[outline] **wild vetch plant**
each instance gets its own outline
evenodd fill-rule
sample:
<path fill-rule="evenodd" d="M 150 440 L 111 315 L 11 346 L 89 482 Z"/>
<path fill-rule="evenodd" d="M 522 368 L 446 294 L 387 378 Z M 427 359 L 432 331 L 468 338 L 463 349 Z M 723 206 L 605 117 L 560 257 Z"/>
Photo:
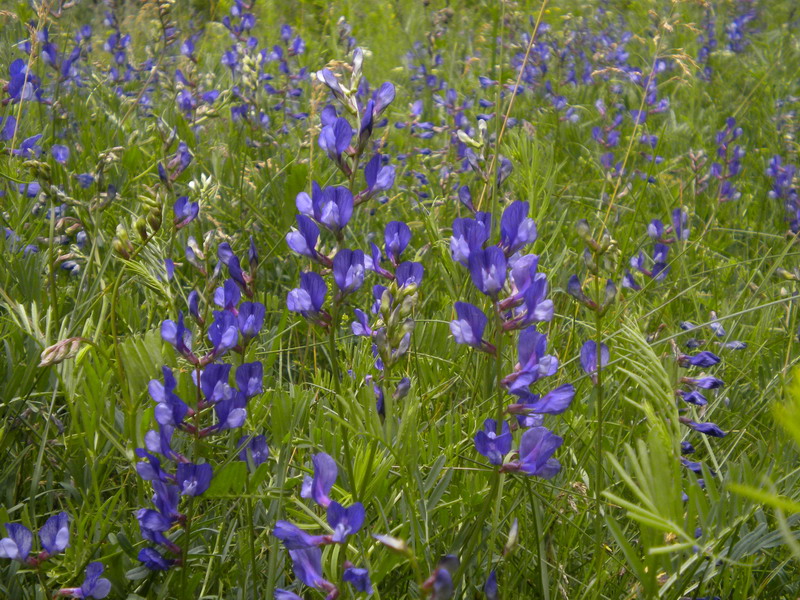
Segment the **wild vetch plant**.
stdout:
<path fill-rule="evenodd" d="M 377 0 L 363 4 L 234 0 L 219 2 L 30 1 L 0 5 L 0 451 L 0 597 L 18 600 L 53 598 L 373 598 L 791 599 L 799 596 L 797 448 L 796 413 L 800 282 L 797 123 L 798 17 L 792 2 L 618 3 Z"/>

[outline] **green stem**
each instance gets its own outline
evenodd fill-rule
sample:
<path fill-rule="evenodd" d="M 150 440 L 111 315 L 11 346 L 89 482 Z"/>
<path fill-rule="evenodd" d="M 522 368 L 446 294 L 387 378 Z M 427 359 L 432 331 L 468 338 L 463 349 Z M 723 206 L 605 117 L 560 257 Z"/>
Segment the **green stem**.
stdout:
<path fill-rule="evenodd" d="M 526 481 L 526 486 L 534 518 L 534 531 L 538 546 L 537 557 L 537 564 L 540 575 L 539 580 L 540 593 L 542 600 L 549 600 L 549 590 L 547 564 L 545 557 L 545 541 L 543 537 L 541 506 L 539 498 L 533 493 L 532 486 L 530 481 Z"/>
<path fill-rule="evenodd" d="M 342 399 L 341 392 L 340 374 L 336 346 L 336 333 L 339 327 L 341 314 L 340 308 L 341 298 L 337 295 L 334 299 L 332 308 L 331 321 L 328 339 L 331 369 L 333 380 L 333 384 L 337 407 L 341 421 L 340 426 L 340 431 L 343 443 L 345 463 L 345 468 L 347 472 L 350 483 L 351 489 L 357 492 L 357 488 L 353 468 L 353 464 L 349 436 L 349 432 L 345 423 L 345 404 Z"/>
<path fill-rule="evenodd" d="M 186 517 L 185 530 L 182 552 L 181 577 L 181 583 L 182 597 L 188 599 L 192 599 L 192 594 L 189 588 L 187 580 L 189 571 L 188 556 L 191 542 L 192 528 L 192 524 L 194 513 L 194 497 L 190 496 L 188 509 Z"/>
<path fill-rule="evenodd" d="M 595 548 L 596 572 L 599 579 L 602 575 L 603 545 L 603 522 L 602 495 L 604 487 L 603 456 L 603 436 L 604 414 L 603 406 L 604 396 L 601 352 L 602 336 L 602 325 L 603 315 L 601 310 L 597 310 L 595 314 L 596 376 L 595 384 L 596 398 L 595 406 L 596 410 L 595 455 L 595 479 L 594 483 L 595 491 L 594 497 L 595 503 Z M 596 277 L 597 287 L 595 296 L 598 306 L 602 306 L 602 279 Z M 595 260 L 599 265 L 599 256 Z"/>
<path fill-rule="evenodd" d="M 502 424 L 505 410 L 504 395 L 502 389 L 502 355 L 504 334 L 503 327 L 503 318 L 499 306 L 495 305 L 496 324 L 495 347 L 496 348 L 495 365 L 495 369 L 496 393 L 498 393 L 496 410 L 496 435 L 502 434 Z"/>
<path fill-rule="evenodd" d="M 256 599 L 259 597 L 258 592 L 259 585 L 258 578 L 258 572 L 256 562 L 255 539 L 256 539 L 254 523 L 254 515 L 253 502 L 251 494 L 253 493 L 250 487 L 250 473 L 248 468 L 246 479 L 246 487 L 247 491 L 246 500 L 246 516 L 248 523 L 248 532 L 250 551 L 250 562 L 253 594 L 252 598 Z"/>

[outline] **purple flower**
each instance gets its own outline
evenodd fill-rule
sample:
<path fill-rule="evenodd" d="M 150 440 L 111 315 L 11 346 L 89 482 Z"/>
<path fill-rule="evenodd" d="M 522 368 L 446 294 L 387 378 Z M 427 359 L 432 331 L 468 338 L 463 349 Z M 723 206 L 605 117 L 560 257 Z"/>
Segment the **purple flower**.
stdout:
<path fill-rule="evenodd" d="M 458 570 L 460 562 L 456 556 L 452 555 L 445 555 L 439 562 L 436 568 L 428 579 L 423 583 L 422 588 L 431 591 L 431 600 L 448 600 L 453 597 L 454 587 L 452 576 Z"/>
<path fill-rule="evenodd" d="M 303 600 L 302 597 L 290 591 L 282 589 L 275 589 L 274 596 L 274 600 Z"/>
<path fill-rule="evenodd" d="M 161 514 L 165 515 L 174 522 L 182 517 L 178 509 L 180 499 L 180 490 L 177 486 L 158 479 L 152 481 L 154 492 L 152 499 L 153 503 Z"/>
<path fill-rule="evenodd" d="M 518 470 L 526 474 L 550 479 L 560 471 L 561 465 L 556 459 L 551 458 L 556 449 L 562 445 L 563 439 L 542 426 L 529 429 L 522 435 L 519 451 L 519 459 L 510 470 Z"/>
<path fill-rule="evenodd" d="M 365 267 L 363 251 L 357 250 L 341 249 L 336 255 L 333 260 L 333 273 L 335 282 L 343 294 L 347 294 L 357 290 L 363 285 Z"/>
<path fill-rule="evenodd" d="M 312 498 L 316 503 L 325 508 L 331 504 L 331 500 L 328 496 L 338 476 L 338 469 L 336 463 L 331 456 L 325 453 L 317 453 L 312 458 L 314 473 L 313 478 L 308 476 L 305 477 L 301 492 L 302 498 Z"/>
<path fill-rule="evenodd" d="M 108 579 L 101 577 L 104 570 L 104 565 L 100 562 L 92 562 L 87 567 L 85 573 L 85 578 L 80 588 L 80 595 L 76 596 L 79 598 L 90 598 L 101 599 L 106 597 L 111 592 L 111 584 Z"/>
<path fill-rule="evenodd" d="M 226 279 L 223 286 L 216 288 L 214 295 L 214 301 L 217 306 L 227 311 L 235 312 L 238 304 L 241 298 L 241 290 L 233 279 Z"/>
<path fill-rule="evenodd" d="M 250 269 L 251 275 L 255 275 L 258 267 L 259 260 L 257 248 L 255 242 L 254 238 L 251 234 L 250 239 L 250 243 L 248 249 L 248 262 Z"/>
<path fill-rule="evenodd" d="M 496 574 L 495 570 L 492 570 L 489 575 L 484 585 L 483 590 L 487 600 L 499 600 L 499 594 L 497 581 Z"/>
<path fill-rule="evenodd" d="M 682 208 L 677 208 L 673 210 L 672 215 L 673 230 L 677 240 L 684 241 L 688 239 L 690 232 L 688 224 L 688 215 Z"/>
<path fill-rule="evenodd" d="M 688 421 L 684 423 L 696 431 L 712 437 L 717 437 L 721 438 L 726 436 L 728 434 L 722 430 L 716 424 L 708 422 L 704 423 L 699 423 L 692 421 Z"/>
<path fill-rule="evenodd" d="M 457 343 L 466 345 L 486 351 L 488 345 L 483 339 L 483 334 L 488 320 L 484 313 L 478 308 L 471 304 L 463 302 L 456 302 L 454 307 L 457 315 L 457 319 L 450 322 L 450 330 Z"/>
<path fill-rule="evenodd" d="M 685 377 L 681 379 L 682 382 L 704 389 L 716 389 L 724 386 L 724 382 L 722 380 L 712 376 L 704 376 L 706 377 L 694 378 Z"/>
<path fill-rule="evenodd" d="M 55 161 L 61 164 L 66 164 L 70 154 L 69 148 L 63 145 L 55 144 L 51 146 L 51 154 Z"/>
<path fill-rule="evenodd" d="M 503 380 L 504 385 L 508 386 L 509 391 L 515 394 L 519 391 L 524 390 L 541 378 L 553 375 L 558 367 L 558 360 L 555 356 L 545 354 L 547 346 L 547 340 L 546 335 L 540 333 L 532 326 L 522 331 L 518 341 L 518 350 L 519 360 L 518 369 Z"/>
<path fill-rule="evenodd" d="M 579 302 L 589 307 L 596 308 L 596 305 L 583 291 L 581 282 L 577 275 L 572 275 L 568 281 L 567 288 L 567 292 Z"/>
<path fill-rule="evenodd" d="M 104 570 L 103 564 L 99 562 L 92 562 L 86 568 L 84 581 L 79 588 L 62 588 L 54 595 L 59 596 L 67 596 L 84 599 L 93 598 L 99 600 L 104 598 L 111 592 L 111 584 L 108 579 L 101 577 Z"/>
<path fill-rule="evenodd" d="M 450 242 L 451 255 L 454 260 L 465 266 L 468 266 L 471 253 L 480 250 L 490 234 L 490 227 L 486 224 L 478 220 L 470 218 L 461 218 L 454 220 L 452 230 L 452 236 Z"/>
<path fill-rule="evenodd" d="M 513 202 L 505 209 L 501 218 L 501 239 L 500 246 L 505 252 L 505 256 L 510 256 L 516 252 L 524 246 L 534 242 L 537 236 L 536 226 L 533 220 L 527 217 L 529 207 L 527 202 L 521 201 Z"/>
<path fill-rule="evenodd" d="M 504 330 L 526 327 L 536 322 L 546 322 L 552 320 L 554 312 L 554 306 L 552 300 L 547 298 L 549 285 L 546 276 L 542 273 L 535 273 L 530 281 L 529 281 L 521 294 L 525 310 L 522 314 L 504 324 Z"/>
<path fill-rule="evenodd" d="M 319 236 L 319 230 L 315 223 L 307 216 L 301 214 L 296 216 L 297 224 L 297 229 L 292 229 L 286 236 L 286 241 L 289 247 L 298 254 L 317 260 L 318 255 L 316 248 Z"/>
<path fill-rule="evenodd" d="M 479 454 L 487 458 L 492 465 L 502 465 L 504 458 L 511 450 L 512 438 L 509 426 L 507 422 L 503 420 L 501 434 L 496 434 L 497 422 L 493 419 L 489 418 L 484 421 L 483 428 L 477 432 L 474 438 L 475 447 Z"/>
<path fill-rule="evenodd" d="M 247 404 L 247 398 L 242 392 L 237 391 L 215 404 L 214 408 L 218 423 L 207 430 L 210 432 L 214 432 L 241 427 L 245 422 L 247 414 L 246 408 Z"/>
<path fill-rule="evenodd" d="M 235 346 L 238 342 L 239 329 L 236 317 L 230 311 L 214 311 L 214 320 L 209 327 L 208 332 L 208 337 L 214 348 L 214 355 L 219 357 Z"/>
<path fill-rule="evenodd" d="M 366 165 L 364 171 L 365 179 L 367 186 L 367 194 L 361 194 L 370 197 L 377 193 L 391 189 L 394 184 L 395 178 L 395 167 L 392 165 L 382 165 L 381 154 L 376 154 Z"/>
<path fill-rule="evenodd" d="M 9 537 L 0 539 L 0 558 L 6 558 L 23 562 L 27 559 L 31 552 L 33 540 L 33 535 L 29 529 L 23 525 L 12 523 L 4 523 Z"/>
<path fill-rule="evenodd" d="M 498 294 L 503 287 L 506 277 L 506 259 L 502 250 L 495 246 L 491 246 L 484 250 L 476 249 L 471 252 L 469 258 L 469 268 L 473 283 L 479 291 L 493 298 Z"/>
<path fill-rule="evenodd" d="M 333 585 L 324 579 L 322 574 L 321 555 L 321 550 L 317 547 L 306 548 L 293 550 L 289 550 L 289 554 L 293 562 L 293 569 L 296 576 L 301 582 L 310 587 L 326 590 L 332 589 Z"/>
<path fill-rule="evenodd" d="M 252 436 L 242 436 L 239 440 L 237 446 L 240 450 L 238 456 L 241 461 L 251 464 L 253 467 L 257 467 L 266 462 L 269 456 L 269 448 L 264 435 Z"/>
<path fill-rule="evenodd" d="M 694 355 L 681 355 L 678 359 L 679 365 L 683 367 L 693 366 L 704 367 L 709 367 L 719 363 L 721 359 L 716 355 L 708 351 L 702 351 Z"/>
<path fill-rule="evenodd" d="M 25 139 L 20 143 L 19 148 L 11 150 L 12 154 L 26 158 L 37 158 L 41 155 L 42 150 L 38 142 L 42 138 L 42 134 L 39 134 L 32 136 Z"/>
<path fill-rule="evenodd" d="M 406 261 L 398 265 L 395 274 L 395 276 L 398 286 L 402 288 L 409 285 L 419 285 L 423 279 L 424 273 L 424 268 L 422 264 L 417 262 Z"/>
<path fill-rule="evenodd" d="M 380 115 L 391 103 L 395 97 L 395 89 L 393 84 L 389 82 L 384 82 L 375 92 L 373 95 L 373 99 L 375 102 L 374 115 Z"/>
<path fill-rule="evenodd" d="M 256 336 L 260 331 L 263 325 L 265 314 L 265 307 L 262 303 L 245 302 L 239 307 L 238 320 L 238 327 L 244 339 L 248 340 Z"/>
<path fill-rule="evenodd" d="M 297 210 L 303 215 L 310 217 L 334 232 L 338 232 L 347 225 L 352 215 L 353 205 L 353 199 L 352 194 L 348 188 L 337 186 L 321 189 L 317 183 L 313 181 L 311 198 L 304 192 L 299 193 L 296 199 Z"/>
<path fill-rule="evenodd" d="M 384 249 L 386 255 L 394 266 L 398 264 L 402 253 L 409 244 L 411 237 L 411 231 L 407 224 L 397 221 L 392 221 L 386 225 L 384 233 L 385 244 Z"/>
<path fill-rule="evenodd" d="M 263 392 L 263 365 L 259 360 L 251 363 L 243 363 L 237 368 L 235 376 L 237 386 L 244 395 L 248 399 L 260 394 Z"/>
<path fill-rule="evenodd" d="M 192 332 L 184 327 L 183 313 L 179 311 L 178 321 L 166 320 L 162 323 L 161 330 L 162 339 L 174 346 L 176 350 L 185 357 L 191 359 L 193 356 L 191 348 L 192 346 Z"/>
<path fill-rule="evenodd" d="M 333 530 L 332 541 L 338 543 L 344 543 L 350 535 L 357 533 L 362 527 L 365 517 L 365 511 L 364 506 L 360 503 L 356 503 L 347 508 L 332 500 L 327 508 L 327 519 L 329 524 Z"/>
<path fill-rule="evenodd" d="M 365 255 L 365 269 L 373 271 L 378 274 L 389 279 L 393 278 L 392 274 L 381 266 L 381 262 L 383 261 L 383 256 L 379 247 L 374 242 L 370 242 L 371 255 Z"/>
<path fill-rule="evenodd" d="M 166 571 L 176 562 L 173 560 L 164 558 L 157 550 L 147 547 L 149 548 L 143 548 L 138 554 L 138 560 L 143 563 L 146 568 L 156 571 L 159 570 Z"/>
<path fill-rule="evenodd" d="M 347 562 L 346 564 L 342 579 L 343 581 L 351 584 L 357 591 L 365 593 L 370 596 L 373 592 L 368 570 L 363 568 L 357 568 L 353 566 L 347 566 Z"/>
<path fill-rule="evenodd" d="M 703 394 L 698 391 L 694 390 L 690 391 L 679 390 L 678 394 L 686 403 L 694 404 L 699 406 L 703 406 L 707 404 L 707 401 Z"/>
<path fill-rule="evenodd" d="M 593 381 L 596 377 L 596 373 L 598 369 L 598 361 L 597 342 L 594 340 L 587 340 L 580 349 L 580 363 L 583 370 L 588 374 L 593 376 Z M 609 348 L 604 344 L 600 343 L 599 364 L 600 369 L 605 368 L 609 361 Z"/>
<path fill-rule="evenodd" d="M 658 219 L 654 219 L 648 226 L 647 231 L 648 236 L 652 239 L 657 241 L 662 239 L 666 230 L 662 221 Z"/>
<path fill-rule="evenodd" d="M 349 146 L 353 136 L 353 131 L 349 122 L 343 118 L 337 118 L 334 123 L 323 127 L 320 133 L 318 141 L 320 147 L 327 153 L 330 158 L 338 163 L 341 163 L 342 155 Z"/>
<path fill-rule="evenodd" d="M 161 425 L 179 426 L 183 421 L 188 411 L 188 406 L 173 392 L 177 384 L 171 369 L 163 365 L 162 370 L 164 380 L 163 384 L 157 380 L 151 380 L 148 385 L 148 392 L 154 402 L 156 402 L 155 415 L 156 421 Z"/>
<path fill-rule="evenodd" d="M 186 463 L 179 463 L 177 467 L 176 479 L 181 491 L 181 495 L 198 496 L 202 495 L 209 487 L 213 474 L 211 465 L 207 463 L 200 464 Z"/>
<path fill-rule="evenodd" d="M 507 409 L 509 413 L 519 415 L 520 424 L 527 427 L 534 426 L 536 422 L 536 418 L 531 419 L 528 415 L 555 414 L 561 414 L 568 409 L 575 395 L 575 387 L 571 384 L 564 384 L 552 390 L 543 396 L 533 394 L 526 390 L 518 390 L 515 394 L 519 397 L 519 402 L 509 405 Z"/>
<path fill-rule="evenodd" d="M 214 403 L 218 402 L 231 395 L 232 390 L 228 384 L 229 375 L 231 368 L 230 364 L 211 363 L 204 368 L 200 375 L 200 387 L 206 401 Z"/>
<path fill-rule="evenodd" d="M 282 541 L 287 550 L 296 550 L 316 547 L 328 543 L 326 536 L 318 535 L 310 535 L 292 523 L 284 520 L 278 520 L 271 534 Z"/>
<path fill-rule="evenodd" d="M 320 70 L 316 73 L 316 77 L 320 82 L 324 83 L 339 101 L 346 103 L 344 93 L 335 75 L 328 68 Z"/>
<path fill-rule="evenodd" d="M 374 100 L 369 99 L 363 113 L 358 132 L 358 151 L 362 151 L 372 134 L 374 126 Z"/>
<path fill-rule="evenodd" d="M 319 314 L 324 302 L 327 291 L 327 287 L 324 281 L 320 275 L 314 272 L 309 271 L 301 274 L 300 279 L 300 287 L 295 289 L 290 292 L 287 298 L 287 306 L 290 311 L 299 313 L 308 318 Z"/>
<path fill-rule="evenodd" d="M 178 198 L 173 206 L 173 210 L 175 215 L 174 222 L 176 229 L 181 229 L 196 219 L 199 213 L 199 202 L 190 202 L 187 196 L 182 196 Z"/>
<path fill-rule="evenodd" d="M 640 125 L 646 122 L 647 115 L 647 111 L 631 110 L 630 113 L 631 116 L 635 125 Z"/>
<path fill-rule="evenodd" d="M 139 524 L 142 535 L 145 539 L 161 544 L 167 545 L 170 541 L 162 534 L 171 528 L 173 524 L 173 519 L 169 518 L 157 510 L 144 508 L 139 510 L 135 513 Z"/>
<path fill-rule="evenodd" d="M 66 512 L 62 512 L 50 517 L 38 532 L 42 547 L 48 555 L 54 555 L 64 551 L 69 544 L 69 517 Z"/>
<path fill-rule="evenodd" d="M 16 135 L 17 125 L 17 120 L 15 116 L 11 115 L 5 118 L 0 117 L 0 140 L 5 141 L 9 141 Z"/>
<path fill-rule="evenodd" d="M 368 316 L 361 309 L 355 309 L 354 312 L 356 320 L 351 323 L 351 330 L 355 336 L 372 337 L 373 331 L 369 324 Z"/>

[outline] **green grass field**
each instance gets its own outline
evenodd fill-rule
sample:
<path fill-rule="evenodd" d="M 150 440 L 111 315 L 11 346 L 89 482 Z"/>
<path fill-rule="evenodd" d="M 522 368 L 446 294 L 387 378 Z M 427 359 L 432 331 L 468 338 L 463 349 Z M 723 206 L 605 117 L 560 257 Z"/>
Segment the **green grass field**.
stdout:
<path fill-rule="evenodd" d="M 0 598 L 182 598 L 570 599 L 794 599 L 800 595 L 800 385 L 793 378 L 798 349 L 800 199 L 796 190 L 800 123 L 800 11 L 793 1 L 621 2 L 466 0 L 376 0 L 369 2 L 0 0 L 0 305 L 0 525 Z"/>

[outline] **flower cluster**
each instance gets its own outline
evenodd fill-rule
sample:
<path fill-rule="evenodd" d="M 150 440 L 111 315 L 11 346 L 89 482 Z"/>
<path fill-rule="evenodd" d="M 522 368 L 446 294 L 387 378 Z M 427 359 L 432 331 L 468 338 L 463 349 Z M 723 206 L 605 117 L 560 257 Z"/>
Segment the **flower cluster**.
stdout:
<path fill-rule="evenodd" d="M 789 164 L 783 164 L 781 157 L 776 155 L 770 159 L 766 173 L 772 180 L 772 188 L 769 193 L 769 198 L 779 200 L 783 203 L 790 229 L 792 233 L 800 233 L 800 197 L 794 183 L 796 171 L 795 165 Z"/>
<path fill-rule="evenodd" d="M 17 561 L 31 568 L 38 569 L 44 562 L 61 553 L 70 545 L 69 516 L 65 511 L 49 517 L 38 533 L 42 550 L 35 556 L 31 556 L 33 545 L 33 533 L 24 525 L 13 523 L 4 523 L 8 536 L 0 540 L 0 557 Z M 58 596 L 87 599 L 93 598 L 99 600 L 108 596 L 111 590 L 110 580 L 101 577 L 105 567 L 99 562 L 92 562 L 87 567 L 84 581 L 79 588 L 62 588 L 54 594 Z"/>
<path fill-rule="evenodd" d="M 664 280 L 669 273 L 668 257 L 671 243 L 687 241 L 690 233 L 688 222 L 688 215 L 683 208 L 675 208 L 672 213 L 672 224 L 667 226 L 659 219 L 652 220 L 647 228 L 647 235 L 653 242 L 653 248 L 651 257 L 646 257 L 643 251 L 632 257 L 629 262 L 631 268 L 656 282 Z M 635 291 L 641 290 L 641 285 L 637 283 L 635 276 L 630 270 L 626 270 L 621 283 L 622 287 L 631 289 Z"/>
<path fill-rule="evenodd" d="M 380 337 L 383 343 L 376 343 L 376 351 L 382 355 L 383 364 L 391 363 L 402 355 L 407 348 L 413 322 L 407 319 L 416 300 L 416 286 L 421 282 L 423 271 L 421 263 L 400 262 L 400 256 L 409 244 L 411 233 L 407 225 L 396 221 L 386 226 L 384 254 L 375 243 L 371 243 L 371 252 L 343 247 L 344 232 L 353 215 L 354 208 L 387 191 L 394 185 L 395 169 L 380 152 L 376 152 L 363 166 L 365 186 L 360 189 L 356 189 L 356 177 L 364 154 L 368 151 L 375 128 L 387 125 L 382 115 L 395 96 L 394 86 L 387 81 L 370 95 L 368 86 L 362 76 L 363 52 L 357 47 L 353 54 L 352 74 L 348 86 L 328 68 L 323 69 L 316 74 L 317 79 L 325 85 L 342 112 L 333 105 L 327 105 L 321 112 L 321 127 L 318 144 L 348 183 L 323 188 L 313 181 L 311 193 L 301 192 L 296 196 L 297 226 L 286 235 L 286 243 L 296 253 L 310 259 L 323 269 L 323 274 L 330 273 L 337 290 L 330 311 L 324 308 L 328 287 L 323 276 L 313 271 L 307 271 L 301 274 L 299 287 L 292 290 L 286 299 L 288 308 L 323 328 L 337 330 L 341 306 L 345 299 L 363 286 L 367 270 L 388 280 L 393 291 L 386 299 L 386 328 L 376 325 L 374 329 L 369 326 L 365 313 L 357 309 L 356 318 L 362 328 L 353 330 L 362 335 Z M 323 230 L 333 237 L 333 246 L 323 245 L 320 239 Z M 375 286 L 376 301 L 382 299 L 385 287 Z M 356 116 L 356 128 L 346 119 L 347 114 Z M 382 266 L 386 258 L 391 264 L 391 271 Z M 398 343 L 397 331 L 405 327 Z"/>
<path fill-rule="evenodd" d="M 305 51 L 305 40 L 288 25 L 280 27 L 279 43 L 259 49 L 259 40 L 253 33 L 256 23 L 256 17 L 252 11 L 252 6 L 240 0 L 236 0 L 231 7 L 229 15 L 223 18 L 223 25 L 227 28 L 234 43 L 222 55 L 220 63 L 229 70 L 234 83 L 231 89 L 231 120 L 248 125 L 253 132 L 268 130 L 272 127 L 280 134 L 288 133 L 292 124 L 304 121 L 309 115 L 299 103 L 304 94 L 304 83 L 310 80 L 307 68 L 300 65 L 298 61 Z M 281 119 L 271 118 L 270 113 L 276 113 Z M 277 72 L 270 70 L 277 65 Z"/>
<path fill-rule="evenodd" d="M 195 401 L 190 405 L 177 394 L 178 382 L 171 367 L 163 366 L 163 381 L 152 380 L 147 388 L 155 406 L 157 428 L 146 433 L 145 448 L 137 448 L 137 456 L 143 460 L 135 465 L 141 478 L 151 482 L 154 493 L 152 500 L 154 508 L 142 508 L 136 513 L 143 539 L 179 557 L 185 552 L 167 534 L 177 526 L 189 528 L 189 519 L 179 508 L 181 496 L 200 497 L 210 486 L 213 475 L 212 465 L 186 456 L 187 450 L 196 453 L 198 442 L 204 438 L 243 427 L 246 419 L 248 401 L 263 392 L 263 367 L 261 361 L 245 362 L 248 344 L 262 329 L 266 308 L 260 303 L 241 299 L 253 296 L 253 275 L 242 270 L 240 261 L 226 241 L 218 246 L 218 262 L 210 278 L 209 283 L 226 267 L 229 276 L 213 292 L 213 303 L 217 308 L 209 319 L 210 302 L 194 289 L 188 296 L 188 313 L 209 344 L 205 353 L 199 356 L 194 350 L 192 326 L 186 324 L 182 311 L 176 321 L 167 320 L 162 323 L 161 335 L 191 367 Z M 256 466 L 267 459 L 268 449 L 262 436 L 239 439 L 240 459 Z M 166 570 L 183 559 L 167 557 L 152 546 L 139 551 L 139 560 L 150 570 Z M 242 358 L 233 378 L 235 385 L 231 385 L 232 364 L 221 362 L 230 351 L 240 354 Z M 195 209 L 178 209 L 188 204 L 179 200 L 176 204 L 176 229 L 183 225 L 182 213 L 197 214 Z M 183 450 L 175 436 L 179 431 L 196 443 Z M 249 260 L 252 274 L 258 259 L 251 241 Z M 189 242 L 186 258 L 203 254 Z M 176 464 L 174 473 L 161 465 L 164 459 Z M 188 264 L 198 267 L 191 259 Z"/>
<path fill-rule="evenodd" d="M 282 541 L 292 560 L 296 577 L 307 586 L 316 588 L 326 593 L 329 599 L 338 598 L 339 592 L 338 587 L 324 578 L 321 562 L 321 547 L 330 544 L 343 544 L 342 552 L 346 551 L 348 537 L 359 532 L 365 522 L 365 508 L 359 501 L 346 508 L 329 497 L 338 475 L 338 468 L 333 458 L 326 453 L 319 453 L 312 456 L 313 470 L 313 477 L 305 476 L 301 493 L 302 498 L 309 498 L 326 511 L 328 524 L 332 533 L 323 535 L 311 535 L 290 522 L 281 520 L 276 522 L 272 534 Z M 368 571 L 345 561 L 342 581 L 349 583 L 358 591 L 372 594 L 372 588 Z M 286 590 L 276 590 L 276 600 L 293 600 L 301 597 Z"/>
<path fill-rule="evenodd" d="M 718 183 L 716 196 L 719 203 L 737 200 L 741 197 L 741 193 L 732 182 L 742 171 L 741 159 L 745 156 L 745 150 L 740 144 L 731 144 L 743 134 L 742 128 L 737 126 L 735 118 L 729 117 L 724 128 L 717 132 L 715 139 L 717 160 L 712 162 L 705 177 L 700 180 L 699 185 L 700 189 L 706 188 L 711 180 L 716 180 Z"/>
<path fill-rule="evenodd" d="M 452 259 L 468 269 L 474 286 L 491 300 L 495 334 L 499 341 L 508 332 L 520 330 L 517 347 L 519 358 L 515 371 L 501 379 L 501 385 L 518 399 L 506 410 L 517 417 L 517 424 L 528 429 L 521 436 L 517 459 L 506 461 L 513 445 L 511 431 L 501 409 L 497 419 L 487 419 L 474 439 L 477 451 L 503 470 L 550 478 L 560 470 L 560 464 L 552 456 L 563 440 L 542 426 L 542 415 L 563 413 L 574 397 L 575 390 L 571 384 L 563 385 L 541 396 L 530 391 L 530 387 L 541 379 L 554 375 L 558 367 L 558 358 L 547 353 L 547 336 L 537 331 L 536 324 L 553 319 L 553 302 L 548 297 L 548 284 L 546 275 L 538 270 L 539 257 L 533 254 L 523 254 L 524 249 L 537 239 L 536 223 L 528 216 L 529 206 L 525 201 L 514 201 L 505 208 L 500 221 L 500 239 L 496 244 L 487 245 L 491 232 L 491 214 L 476 211 L 474 217 L 456 219 L 453 224 L 450 246 Z M 464 302 L 456 302 L 455 307 L 457 318 L 450 323 L 450 330 L 457 342 L 491 354 L 498 353 L 497 345 L 484 339 L 488 318 L 478 306 Z"/>

